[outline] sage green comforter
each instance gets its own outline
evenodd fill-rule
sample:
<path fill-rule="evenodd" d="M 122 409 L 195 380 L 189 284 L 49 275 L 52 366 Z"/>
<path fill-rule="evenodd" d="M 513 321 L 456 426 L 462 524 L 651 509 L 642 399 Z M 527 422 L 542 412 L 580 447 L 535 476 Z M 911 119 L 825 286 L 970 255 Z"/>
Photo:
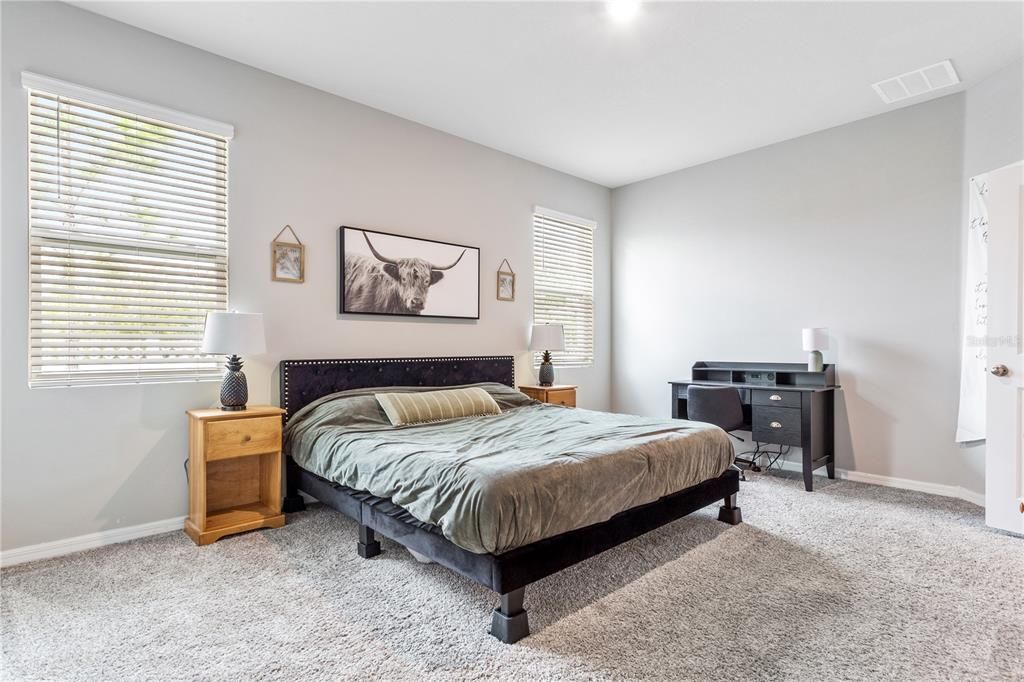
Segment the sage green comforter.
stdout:
<path fill-rule="evenodd" d="M 719 428 L 699 422 L 646 418 L 541 404 L 501 384 L 478 384 L 491 394 L 503 409 L 501 414 L 392 428 L 372 393 L 424 389 L 396 388 L 359 389 L 326 396 L 299 411 L 290 421 L 285 435 L 286 449 L 300 466 L 328 480 L 393 501 L 420 521 L 437 525 L 446 538 L 470 552 L 498 554 L 536 541 L 607 520 L 616 514 L 720 475 L 732 463 L 735 452 L 728 436 Z"/>

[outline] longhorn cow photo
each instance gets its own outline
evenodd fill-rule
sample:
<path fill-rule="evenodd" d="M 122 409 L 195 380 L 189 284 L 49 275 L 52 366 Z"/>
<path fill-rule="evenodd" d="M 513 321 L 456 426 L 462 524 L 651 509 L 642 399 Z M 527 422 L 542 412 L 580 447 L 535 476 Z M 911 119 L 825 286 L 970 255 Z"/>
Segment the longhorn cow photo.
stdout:
<path fill-rule="evenodd" d="M 346 313 L 479 319 L 479 248 L 349 227 L 341 227 L 339 231 L 341 270 L 340 276 L 341 312 Z"/>

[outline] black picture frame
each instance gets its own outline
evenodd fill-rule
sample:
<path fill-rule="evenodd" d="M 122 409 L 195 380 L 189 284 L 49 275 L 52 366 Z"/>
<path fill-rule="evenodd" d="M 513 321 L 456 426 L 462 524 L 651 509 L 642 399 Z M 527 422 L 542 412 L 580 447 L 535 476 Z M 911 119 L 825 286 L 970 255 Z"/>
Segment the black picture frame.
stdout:
<path fill-rule="evenodd" d="M 480 320 L 480 247 L 393 233 L 342 224 L 338 229 L 339 257 L 338 273 L 339 279 L 339 313 L 347 315 L 364 315 L 442 319 Z M 346 282 L 346 232 L 350 230 L 372 236 L 377 235 L 386 237 L 451 247 L 473 253 L 476 260 L 475 283 L 475 309 L 472 314 L 461 315 L 455 314 L 434 314 L 419 312 L 356 309 L 347 299 Z M 393 255 L 392 258 L 411 257 Z"/>

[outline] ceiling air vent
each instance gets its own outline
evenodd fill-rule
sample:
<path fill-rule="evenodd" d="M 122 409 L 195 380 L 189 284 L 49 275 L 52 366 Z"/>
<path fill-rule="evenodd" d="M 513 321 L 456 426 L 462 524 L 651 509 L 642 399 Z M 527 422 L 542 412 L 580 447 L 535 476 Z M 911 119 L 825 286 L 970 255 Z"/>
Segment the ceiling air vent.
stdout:
<path fill-rule="evenodd" d="M 949 60 L 945 61 L 872 84 L 874 89 L 885 103 L 892 104 L 899 101 L 958 84 L 960 80 Z"/>

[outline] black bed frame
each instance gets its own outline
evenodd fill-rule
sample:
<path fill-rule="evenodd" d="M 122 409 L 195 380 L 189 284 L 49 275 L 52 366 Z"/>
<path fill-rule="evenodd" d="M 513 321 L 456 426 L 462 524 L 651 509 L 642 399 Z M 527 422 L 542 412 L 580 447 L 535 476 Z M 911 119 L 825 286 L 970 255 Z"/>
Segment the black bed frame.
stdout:
<path fill-rule="evenodd" d="M 282 510 L 289 513 L 305 509 L 301 491 L 359 522 L 358 555 L 369 559 L 382 551 L 374 533 L 379 533 L 500 594 L 500 606 L 492 612 L 491 634 L 505 643 L 513 643 L 529 635 L 528 615 L 524 607 L 525 586 L 723 499 L 718 519 L 733 525 L 741 522 L 741 510 L 735 503 L 740 481 L 738 470 L 730 469 L 718 477 L 619 514 L 610 520 L 520 547 L 498 555 L 472 553 L 451 543 L 434 527 L 417 521 L 387 500 L 341 486 L 303 469 L 287 456 L 287 493 Z M 281 362 L 280 395 L 286 421 L 304 406 L 325 395 L 347 389 L 381 386 L 450 386 L 482 382 L 498 382 L 514 387 L 514 359 L 510 356 L 333 360 L 293 360 Z"/>

